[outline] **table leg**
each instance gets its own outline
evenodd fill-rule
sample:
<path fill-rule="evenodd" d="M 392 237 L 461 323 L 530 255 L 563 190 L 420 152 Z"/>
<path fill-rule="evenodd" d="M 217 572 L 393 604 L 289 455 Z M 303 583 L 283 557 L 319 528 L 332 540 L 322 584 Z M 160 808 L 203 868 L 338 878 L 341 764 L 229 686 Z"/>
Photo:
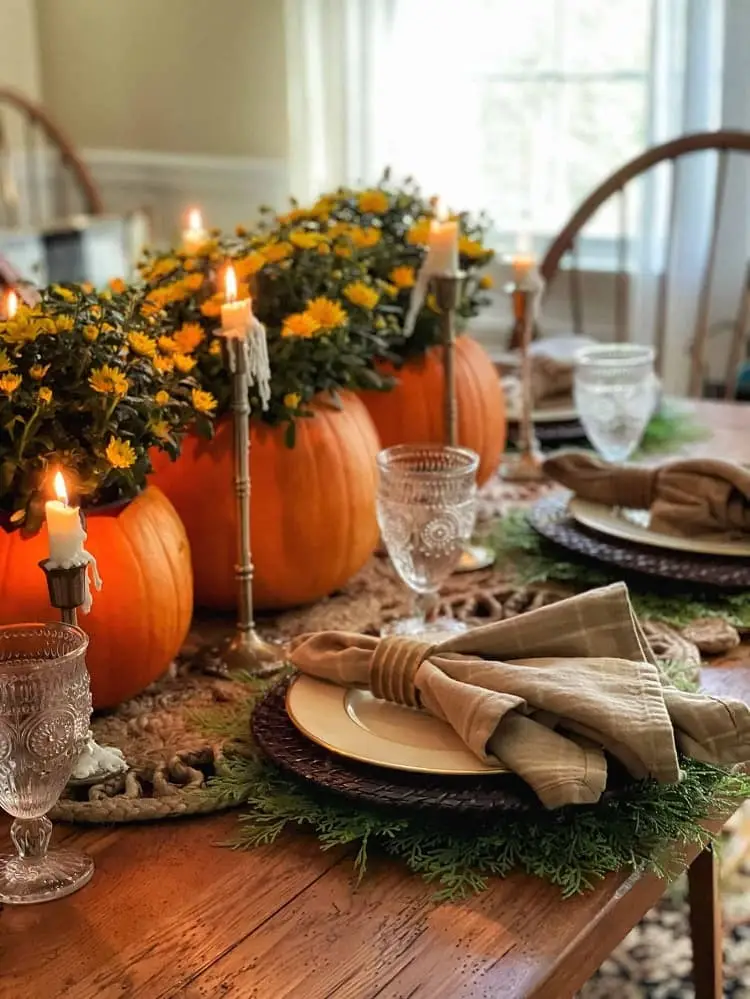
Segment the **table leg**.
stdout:
<path fill-rule="evenodd" d="M 698 855 L 688 871 L 690 923 L 693 957 L 693 976 L 696 999 L 723 999 L 723 942 L 721 912 L 718 879 L 718 865 L 713 849 L 708 847 Z"/>

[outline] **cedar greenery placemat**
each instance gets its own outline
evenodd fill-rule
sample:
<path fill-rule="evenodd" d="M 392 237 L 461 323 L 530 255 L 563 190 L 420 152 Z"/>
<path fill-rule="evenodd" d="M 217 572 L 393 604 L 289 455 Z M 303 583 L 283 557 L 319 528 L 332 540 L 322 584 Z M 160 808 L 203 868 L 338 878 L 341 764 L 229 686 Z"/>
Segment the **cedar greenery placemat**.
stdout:
<path fill-rule="evenodd" d="M 586 891 L 612 871 L 653 871 L 668 878 L 680 871 L 674 857 L 674 844 L 706 844 L 712 838 L 701 823 L 731 812 L 750 792 L 750 778 L 723 768 L 688 759 L 683 760 L 684 779 L 677 785 L 661 785 L 649 780 L 637 782 L 628 793 L 594 806 L 572 806 L 553 811 L 543 809 L 505 816 L 495 824 L 474 824 L 464 818 L 458 823 L 417 811 L 362 806 L 283 773 L 252 744 L 247 718 L 237 751 L 229 753 L 206 791 L 224 806 L 245 806 L 229 846 L 246 849 L 274 842 L 288 827 L 306 830 L 317 836 L 322 848 L 351 847 L 356 881 L 365 877 L 369 853 L 377 849 L 404 863 L 407 868 L 435 886 L 437 899 L 454 900 L 485 889 L 489 876 L 504 876 L 518 869 L 557 885 L 565 898 Z M 685 681 L 679 664 L 671 664 L 673 678 Z M 253 698 L 263 696 L 263 688 L 257 688 Z"/>

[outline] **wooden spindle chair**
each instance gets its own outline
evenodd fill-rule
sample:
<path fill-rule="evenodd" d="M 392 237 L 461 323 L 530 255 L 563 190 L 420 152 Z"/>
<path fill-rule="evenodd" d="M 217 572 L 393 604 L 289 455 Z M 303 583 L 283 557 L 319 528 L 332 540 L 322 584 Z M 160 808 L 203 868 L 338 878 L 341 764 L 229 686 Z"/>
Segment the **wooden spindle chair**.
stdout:
<path fill-rule="evenodd" d="M 709 316 L 720 225 L 724 204 L 729 156 L 733 153 L 750 154 L 750 132 L 725 130 L 687 135 L 648 149 L 613 173 L 586 198 L 550 245 L 540 265 L 541 273 L 548 286 L 559 276 L 563 259 L 570 254 L 570 265 L 565 272 L 568 278 L 571 317 L 576 333 L 585 333 L 578 240 L 584 226 L 607 200 L 615 196 L 619 201 L 619 232 L 617 244 L 617 269 L 614 288 L 614 325 L 616 341 L 625 341 L 628 335 L 629 279 L 628 267 L 627 184 L 662 162 L 671 164 L 666 246 L 658 280 L 656 303 L 655 342 L 658 372 L 662 373 L 670 286 L 669 272 L 678 220 L 678 204 L 677 161 L 682 157 L 699 153 L 717 156 L 716 182 L 714 191 L 711 234 L 697 299 L 696 319 L 690 353 L 689 395 L 700 395 L 703 389 L 704 357 L 709 336 Z M 725 396 L 733 398 L 746 350 L 750 328 L 750 262 L 748 262 L 736 317 L 733 322 L 726 376 Z"/>
<path fill-rule="evenodd" d="M 0 87 L 0 225 L 13 226 L 22 225 L 41 226 L 78 214 L 103 215 L 102 199 L 88 169 L 76 153 L 71 143 L 42 107 L 10 88 Z"/>

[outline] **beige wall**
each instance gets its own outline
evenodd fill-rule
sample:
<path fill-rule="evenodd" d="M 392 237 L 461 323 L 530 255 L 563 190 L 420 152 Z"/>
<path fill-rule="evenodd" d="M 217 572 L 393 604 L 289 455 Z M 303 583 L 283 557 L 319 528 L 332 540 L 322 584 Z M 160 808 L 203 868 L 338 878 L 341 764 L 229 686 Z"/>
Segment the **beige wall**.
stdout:
<path fill-rule="evenodd" d="M 7 85 L 19 90 L 32 99 L 38 99 L 40 94 L 39 67 L 36 33 L 36 6 L 34 0 L 0 0 L 0 85 Z"/>
<path fill-rule="evenodd" d="M 286 145 L 283 3 L 278 0 L 37 0 L 43 99 L 50 112 L 81 149 L 129 149 L 228 156 L 285 157 Z M 0 6 L 21 3 L 25 0 L 0 0 Z"/>

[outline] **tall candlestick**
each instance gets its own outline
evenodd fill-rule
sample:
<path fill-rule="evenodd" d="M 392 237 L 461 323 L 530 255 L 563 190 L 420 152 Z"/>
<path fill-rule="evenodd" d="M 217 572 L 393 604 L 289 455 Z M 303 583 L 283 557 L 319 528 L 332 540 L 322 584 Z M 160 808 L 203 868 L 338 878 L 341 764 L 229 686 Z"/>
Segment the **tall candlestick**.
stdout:
<path fill-rule="evenodd" d="M 202 216 L 199 209 L 194 208 L 189 210 L 187 217 L 187 226 L 183 231 L 182 237 L 184 250 L 192 254 L 197 253 L 202 245 L 208 240 L 208 234 L 203 225 Z"/>
<path fill-rule="evenodd" d="M 430 227 L 428 246 L 430 269 L 431 274 L 440 274 L 457 275 L 459 271 L 459 224 L 457 219 L 449 219 L 438 205 Z"/>

